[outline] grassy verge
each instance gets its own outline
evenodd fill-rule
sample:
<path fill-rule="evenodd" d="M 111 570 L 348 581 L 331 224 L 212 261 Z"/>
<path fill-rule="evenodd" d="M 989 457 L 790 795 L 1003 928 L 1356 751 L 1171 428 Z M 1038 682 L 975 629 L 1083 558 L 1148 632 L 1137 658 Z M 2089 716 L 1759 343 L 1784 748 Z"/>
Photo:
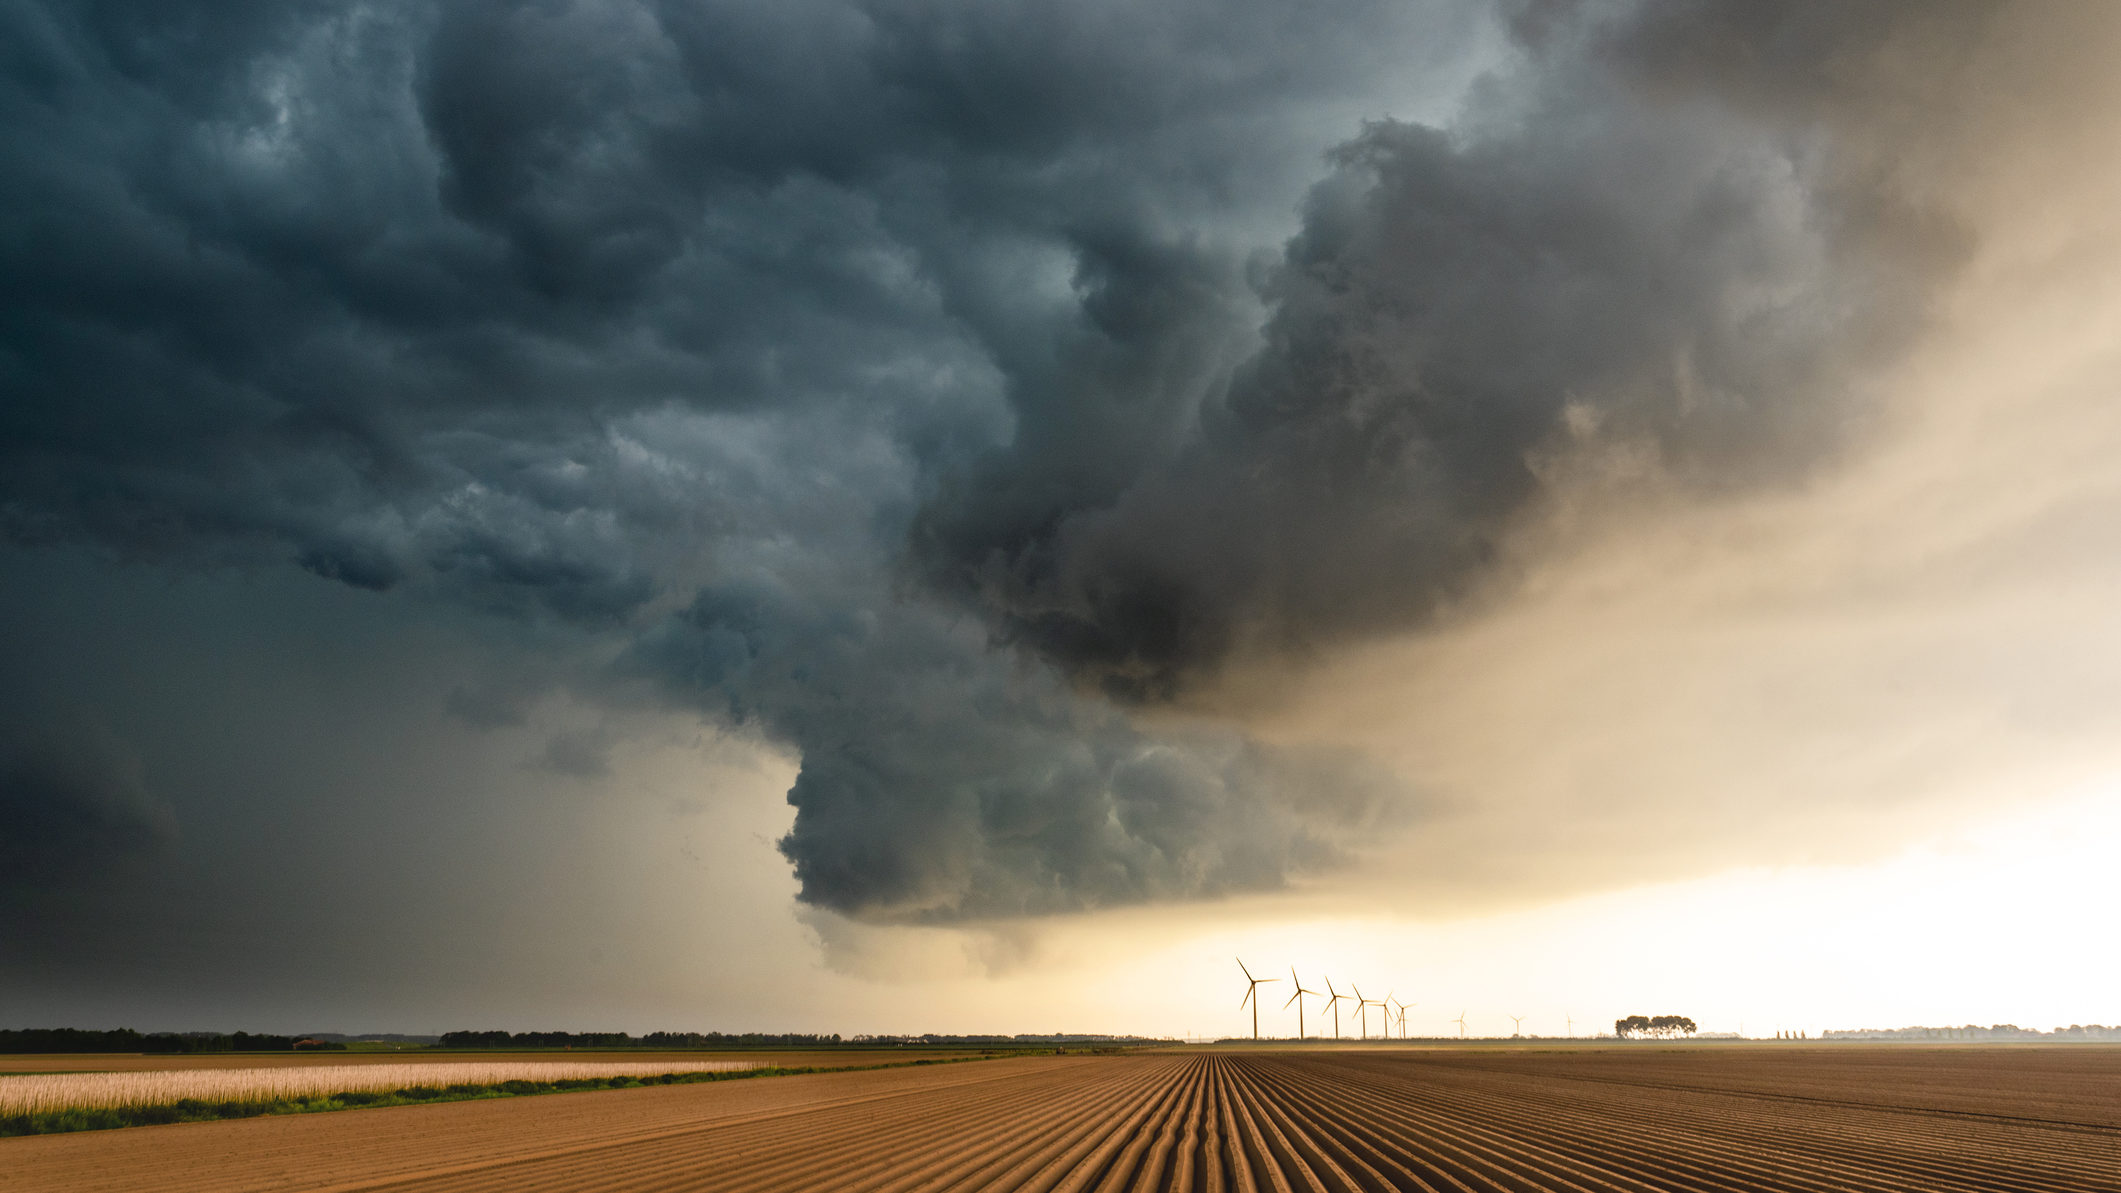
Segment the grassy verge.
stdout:
<path fill-rule="evenodd" d="M 0 1117 L 0 1137 L 51 1134 L 141 1126 L 458 1101 L 493 1099 L 590 1090 L 689 1084 L 814 1073 L 849 1072 L 994 1059 L 990 1056 L 968 1056 L 853 1066 L 760 1067 L 748 1069 L 669 1073 L 660 1075 L 575 1078 L 550 1081 L 513 1080 L 489 1085 L 454 1084 L 443 1087 L 413 1086 L 390 1091 L 347 1091 L 327 1095 L 273 1100 L 209 1102 L 190 1098 L 166 1105 L 71 1109 Z"/>

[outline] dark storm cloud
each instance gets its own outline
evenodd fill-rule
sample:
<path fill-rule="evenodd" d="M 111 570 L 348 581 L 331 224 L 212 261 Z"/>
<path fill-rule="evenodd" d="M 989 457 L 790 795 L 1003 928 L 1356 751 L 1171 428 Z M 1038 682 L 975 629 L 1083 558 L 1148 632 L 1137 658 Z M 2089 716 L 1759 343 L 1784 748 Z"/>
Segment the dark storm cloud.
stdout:
<path fill-rule="evenodd" d="M 1075 466 L 1082 445 L 1065 434 L 1023 434 L 923 513 L 918 542 L 932 575 L 965 593 L 998 629 L 1114 697 L 1168 700 L 1238 657 L 1280 657 L 1419 623 L 1489 569 L 1512 520 L 1542 488 L 1541 461 L 1586 440 L 1640 447 L 1672 478 L 1711 491 L 1783 479 L 1816 464 L 1863 416 L 1859 377 L 1920 325 L 1932 289 L 1962 254 L 1964 235 L 1879 177 L 1868 96 L 1852 81 L 1834 101 L 1768 83 L 1783 72 L 1755 66 L 1734 88 L 1717 61 L 1763 46 L 1799 79 L 1827 68 L 1854 77 L 1906 21 L 1891 6 L 1544 6 L 1519 14 L 1534 59 L 1520 89 L 1493 83 L 1454 132 L 1383 120 L 1337 150 L 1264 294 L 1274 306 L 1264 346 L 1202 412 L 1196 435 L 1118 485 Z M 1074 403 L 1018 390 L 1026 424 L 1073 419 Z"/>
<path fill-rule="evenodd" d="M 543 608 L 580 621 L 625 617 L 653 590 L 639 537 L 668 530 L 667 509 L 641 509 L 610 487 L 609 418 L 674 402 L 699 410 L 794 404 L 891 387 L 872 378 L 880 362 L 947 367 L 955 355 L 917 283 L 895 269 L 865 198 L 794 178 L 797 161 L 718 167 L 721 135 L 699 116 L 676 49 L 641 5 L 452 6 L 433 21 L 390 5 L 236 11 L 181 4 L 161 13 L 14 4 L 4 157 L 9 217 L 4 305 L 6 524 L 19 539 L 94 537 L 132 554 L 290 560 L 322 575 L 374 590 L 422 580 L 501 608 Z M 947 387 L 898 405 L 948 402 Z M 755 93 L 743 102 L 770 111 L 778 97 Z"/>
<path fill-rule="evenodd" d="M 1043 670 L 1027 671 L 981 648 L 979 636 L 930 610 L 909 604 L 715 588 L 642 644 L 639 661 L 681 695 L 733 722 L 754 722 L 801 752 L 803 769 L 789 797 L 798 819 L 780 847 L 794 864 L 806 900 L 851 915 L 902 921 L 938 921 L 1074 911 L 1108 905 L 1278 888 L 1297 875 L 1330 866 L 1391 815 L 1397 789 L 1389 777 L 1344 754 L 1264 748 L 1225 728 L 1144 730 L 1102 702 L 1083 699 Z"/>
<path fill-rule="evenodd" d="M 1045 392 L 1068 388 L 1071 302 L 1027 299 L 1025 281 L 1080 252 L 1089 273 L 1145 272 L 1137 290 L 1233 289 L 1237 245 L 1196 243 L 1201 192 L 1231 186 L 1233 148 L 1305 94 L 1391 7 L 1345 0 L 1319 22 L 1183 5 L 1136 17 L 1117 4 L 1057 16 L 1040 6 L 573 4 L 331 5 L 8 5 L 3 157 L 11 235 L 4 246 L 5 523 L 18 539 L 89 535 L 135 554 L 285 560 L 364 588 L 430 581 L 500 608 L 543 608 L 585 621 L 624 617 L 652 595 L 640 539 L 670 527 L 605 487 L 604 426 L 616 414 L 673 403 L 696 411 L 862 401 L 922 452 L 962 451 L 998 433 L 991 369 Z M 1142 365 L 1191 363 L 1174 338 L 1138 351 Z M 1168 311 L 1163 322 L 1199 323 L 1213 307 Z M 1245 334 L 1225 320 L 1207 338 Z"/>
<path fill-rule="evenodd" d="M 10 740 L 0 744 L 0 884 L 18 889 L 49 883 L 68 884 L 109 879 L 112 871 L 170 842 L 176 835 L 174 812 L 148 790 L 136 760 L 106 731 L 76 725 L 29 734 L 11 726 Z"/>
<path fill-rule="evenodd" d="M 1513 8 L 1524 58 L 1487 81 L 1450 132 L 1376 117 L 1494 37 L 1455 6 L 1355 0 L 1310 4 L 753 3 L 138 4 L 10 1 L 0 15 L 0 529 L 20 544 L 85 544 L 159 565 L 293 566 L 354 588 L 466 605 L 624 662 L 604 696 L 645 675 L 663 699 L 761 729 L 802 756 L 786 852 L 810 901 L 855 916 L 942 921 L 1264 889 L 1333 863 L 1405 800 L 1356 761 L 1267 747 L 1226 726 L 1173 727 L 1107 701 L 1172 698 L 1238 654 L 1269 658 L 1414 622 L 1480 570 L 1539 482 L 1526 460 L 1580 434 L 1651 443 L 1673 474 L 1709 484 L 1787 475 L 1836 441 L 1842 370 L 1893 343 L 1949 236 L 1885 234 L 1917 226 L 1839 138 L 1861 91 L 1799 100 L 1718 57 L 1762 37 L 1796 66 L 1891 40 L 1898 10 L 1837 21 L 1806 5 L 1764 28 L 1734 5 L 1693 23 L 1616 6 Z M 457 719 L 505 731 L 527 702 L 477 686 L 443 685 Z M 554 737 L 544 766 L 595 779 L 612 742 Z M 1277 252 L 1303 182 L 1315 182 L 1296 237 Z"/>
<path fill-rule="evenodd" d="M 1314 142 L 1304 104 L 1349 101 L 1362 74 L 1407 63 L 1414 33 L 1453 23 L 1367 0 L 1340 0 L 1319 13 L 1219 6 L 741 4 L 7 5 L 6 194 L 1 515 L 17 542 L 91 541 L 146 560 L 292 564 L 363 590 L 417 589 L 499 612 L 554 617 L 597 633 L 651 633 L 637 656 L 684 671 L 682 643 L 711 644 L 708 597 L 659 631 L 651 603 L 696 583 L 777 594 L 752 620 L 781 630 L 782 683 L 736 684 L 729 706 L 804 752 L 789 842 L 807 897 L 840 909 L 940 916 L 1042 910 L 1269 885 L 1329 859 L 1376 792 L 1314 797 L 1292 786 L 1293 762 L 1226 731 L 1173 735 L 1140 728 L 1036 674 L 1037 699 L 950 697 L 909 725 L 888 696 L 907 683 L 1003 685 L 1016 668 L 899 591 L 890 557 L 932 469 L 1064 415 L 1104 429 L 1075 465 L 1118 486 L 1184 433 L 1191 409 L 1248 344 L 1257 300 L 1244 281 L 1260 212 L 1246 195 Z M 465 690 L 457 716 L 504 727 L 520 705 Z M 545 763 L 589 775 L 600 759 L 569 738 Z M 868 616 L 882 624 L 854 638 L 795 630 Z"/>

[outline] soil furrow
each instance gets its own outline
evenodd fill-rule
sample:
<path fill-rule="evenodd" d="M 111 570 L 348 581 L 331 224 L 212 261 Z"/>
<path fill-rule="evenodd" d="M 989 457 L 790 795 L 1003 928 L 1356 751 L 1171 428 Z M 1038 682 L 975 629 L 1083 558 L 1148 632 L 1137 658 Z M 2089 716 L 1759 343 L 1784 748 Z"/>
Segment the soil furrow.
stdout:
<path fill-rule="evenodd" d="M 1598 1136 L 1581 1142 L 1580 1150 L 1587 1154 L 1614 1157 L 1614 1163 L 1627 1165 L 1626 1176 L 1671 1193 L 1688 1189 L 1726 1189 L 1750 1187 L 1743 1183 L 1718 1178 L 1713 1170 L 1704 1174 L 1683 1159 L 1693 1149 L 1674 1147 L 1676 1141 L 1668 1130 L 1652 1140 L 1639 1130 L 1631 1132 L 1636 1143 L 1650 1146 L 1629 1147 L 1617 1136 L 1631 1134 L 1628 1119 L 1618 1116 L 1602 1121 L 1603 1132 Z M 1530 1133 L 1550 1133 L 1571 1114 L 1567 1107 L 1546 1106 L 1527 1112 L 1523 1104 L 1506 1099 L 1460 1100 L 1445 1092 L 1436 1104 L 1447 1114 L 1481 1118 L 1490 1126 L 1509 1126 Z M 1817 1185 L 1803 1182 L 1791 1188 L 1840 1188 L 1836 1185 Z M 1644 1158 L 1656 1156 L 1658 1162 L 1645 1170 Z M 1778 1176 L 1786 1181 L 1789 1174 L 1785 1171 Z"/>
<path fill-rule="evenodd" d="M 1696 1137 L 1685 1146 L 1670 1135 L 1670 1126 L 1652 1127 L 1615 1108 L 1586 1111 L 1564 1099 L 1551 1099 L 1519 1089 L 1514 1096 L 1493 1097 L 1510 1091 L 1496 1089 L 1475 1093 L 1491 1123 L 1515 1122 L 1526 1129 L 1551 1131 L 1575 1117 L 1598 1130 L 1585 1132 L 1571 1147 L 1623 1155 L 1654 1152 L 1682 1154 L 1701 1149 L 1701 1133 L 1689 1131 Z M 1996 1173 L 1972 1187 L 1964 1184 L 1950 1165 L 1935 1165 L 1920 1157 L 1900 1157 L 1890 1163 L 1890 1167 L 1915 1166 L 1925 1170 L 1919 1183 L 1921 1188 L 1969 1187 L 1990 1188 L 1995 1187 L 2062 1188 L 2039 1177 L 2013 1179 Z M 1852 1172 L 1847 1165 L 1833 1164 L 1842 1171 L 1826 1174 L 1821 1182 L 1800 1182 L 1815 1188 L 1844 1189 L 1852 1178 L 1865 1180 L 1863 1171 Z M 1817 1121 L 1806 1124 L 1811 1130 L 1790 1130 L 1790 1122 L 1780 1124 L 1782 1142 L 1833 1133 L 1835 1124 Z M 1881 1160 L 1874 1149 L 1857 1167 L 1867 1172 L 1875 1185 Z M 1799 1168 L 1818 1163 L 1819 1158 L 1784 1155 L 1777 1159 L 1794 1160 Z M 1431 1070 L 1432 1075 L 1446 1078 L 1434 1084 L 1441 1087 L 1459 1084 L 1451 1076 Z M 1785 1165 L 1776 1176 L 1785 1183 L 1795 1174 Z M 1744 1181 L 1718 1185 L 1727 1188 L 1759 1187 Z M 1652 1137 L 1650 1131 L 1662 1131 L 1662 1136 Z M 1372 1069 L 1368 1064 L 1348 1068 Z M 1672 1187 L 1660 1179 L 1658 1187 Z M 2090 1171 L 2071 1164 L 2070 1169 Z M 2111 1185 L 2099 1184 L 2090 1187 L 2107 1188 Z"/>
<path fill-rule="evenodd" d="M 1660 1189 L 1683 1188 L 1662 1165 L 1700 1150 L 1700 1139 L 1675 1136 L 1670 1125 L 1646 1124 L 1624 1113 L 1582 1115 L 1596 1128 L 1569 1146 L 1592 1154 L 1615 1157 Z M 1577 1115 L 1577 1108 L 1560 1101 L 1549 1102 L 1543 1095 L 1518 1090 L 1515 1097 L 1494 1097 L 1499 1091 L 1476 1091 L 1472 1105 L 1489 1125 L 1507 1125 L 1528 1132 L 1550 1132 Z M 1794 1169 L 1819 1168 L 1816 1158 L 1783 1153 L 1775 1157 L 1778 1162 L 1771 1174 L 1741 1160 L 1740 1167 L 1752 1168 L 1757 1176 L 1783 1188 L 1846 1189 L 1850 1176 L 1862 1177 L 1860 1172 L 1802 1174 Z M 1727 1189 L 1759 1187 L 1746 1180 L 1724 1180 L 1708 1186 Z M 1643 1171 L 1644 1158 L 1656 1155 L 1662 1163 L 1658 1170 Z M 1455 1095 L 1444 1093 L 1444 1105 L 1454 1104 Z M 1450 1088 L 1439 1083 L 1439 1093 Z"/>
<path fill-rule="evenodd" d="M 1744 1106 L 1744 1102 L 1697 1094 L 1669 1102 L 1665 1121 L 1623 1122 L 1618 1129 L 1639 1139 L 1668 1135 L 1683 1126 L 1694 1151 L 1719 1151 L 1719 1160 L 1744 1164 L 1743 1157 L 1765 1148 L 1774 1150 L 1782 1164 L 1775 1178 L 1786 1183 L 1796 1176 L 1790 1164 L 1811 1165 L 1821 1188 L 1843 1188 L 1850 1179 L 1903 1178 L 1918 1181 L 1924 1189 L 2057 1189 L 2053 1174 L 2013 1177 L 1994 1170 L 1976 1179 L 1966 1172 L 1967 1157 L 1949 1155 L 1964 1132 L 1938 1133 L 1931 1122 L 1909 1123 L 1871 1107 L 1854 1109 L 1823 1123 Z M 1613 1115 L 1588 1110 L 1589 1098 L 1556 1094 L 1522 1102 L 1549 1101 L 1544 1118 L 1548 1130 L 1571 1126 L 1582 1146 L 1610 1145 L 1616 1126 Z M 1979 1156 L 1993 1163 L 2018 1149 L 1992 1143 Z M 1739 1145 L 1712 1143 L 1712 1139 L 1751 1135 Z M 1785 1146 L 1794 1139 L 1803 1141 L 1803 1151 L 1792 1151 Z"/>
<path fill-rule="evenodd" d="M 1134 1171 L 1126 1176 L 1125 1188 L 1131 1193 L 1182 1193 L 1189 1188 L 1190 1164 L 1180 1165 L 1198 1138 L 1198 1126 L 1205 1095 L 1206 1062 L 1197 1058 L 1188 1066 L 1183 1079 L 1181 1104 L 1163 1120 L 1152 1143 L 1136 1161 Z M 1114 1180 L 1112 1187 L 1119 1187 L 1120 1181 Z"/>
<path fill-rule="evenodd" d="M 110 1131 L 73 1136 L 0 1139 L 0 1193 L 103 1193 L 150 1188 L 177 1193 L 640 1193 L 711 1188 L 721 1193 L 936 1193 L 945 1189 L 1034 1193 L 1692 1193 L 2121 1193 L 2121 1110 L 2121 1050 L 2085 1046 L 2070 1056 L 2005 1049 L 1635 1049 L 1257 1049 L 997 1060 L 973 1066 L 835 1074 Z"/>

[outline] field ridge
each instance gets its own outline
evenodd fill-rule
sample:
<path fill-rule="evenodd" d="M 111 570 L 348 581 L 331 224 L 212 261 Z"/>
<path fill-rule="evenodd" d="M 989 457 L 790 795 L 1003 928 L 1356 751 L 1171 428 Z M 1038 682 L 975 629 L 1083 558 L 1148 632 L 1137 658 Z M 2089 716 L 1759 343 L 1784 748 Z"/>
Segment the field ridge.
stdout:
<path fill-rule="evenodd" d="M 1051 1193 L 1331 1192 L 1485 1193 L 2121 1193 L 2121 1135 L 2010 1115 L 2014 1097 L 2113 1107 L 2121 1090 L 2121 1049 L 2070 1058 L 1984 1053 L 1776 1058 L 1764 1051 L 1646 1058 L 1622 1048 L 1464 1064 L 1465 1055 L 1291 1050 L 1001 1059 L 967 1070 L 903 1069 L 487 1103 L 0 1141 L 0 1191 L 99 1193 L 148 1187 L 174 1192 L 632 1193 L 705 1187 L 728 1192 L 911 1193 L 947 1189 Z M 1837 1082 L 1865 1089 L 1887 1073 L 1931 1099 L 1993 1099 L 1990 1121 L 1865 1102 L 1771 1097 L 1778 1082 L 1800 1095 Z"/>

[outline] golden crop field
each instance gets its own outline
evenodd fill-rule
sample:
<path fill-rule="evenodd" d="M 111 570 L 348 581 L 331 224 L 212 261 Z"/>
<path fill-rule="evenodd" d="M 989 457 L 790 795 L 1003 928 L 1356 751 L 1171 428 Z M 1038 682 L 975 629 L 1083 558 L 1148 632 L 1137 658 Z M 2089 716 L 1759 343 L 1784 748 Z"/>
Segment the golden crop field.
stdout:
<path fill-rule="evenodd" d="M 186 1099 L 206 1101 L 264 1101 L 318 1096 L 345 1091 L 393 1090 L 406 1087 L 441 1088 L 456 1084 L 491 1085 L 511 1081 L 549 1082 L 592 1077 L 642 1077 L 751 1068 L 763 1063 L 755 1060 L 614 1061 L 576 1060 L 494 1061 L 461 1059 L 454 1062 L 182 1069 L 178 1070 L 0 1075 L 0 1116 L 82 1109 L 167 1105 Z"/>
<path fill-rule="evenodd" d="M 1834 1048 L 1268 1049 L 1009 1059 L 984 1062 L 0 1140 L 0 1190 L 79 1193 L 141 1189 L 223 1191 L 385 1187 L 404 1191 L 897 1190 L 1409 1190 L 1430 1193 L 1651 1193 L 1780 1190 L 1844 1193 L 1951 1193 L 1976 1190 L 2121 1192 L 2121 1050 L 2102 1048 Z"/>
<path fill-rule="evenodd" d="M 470 1052 L 439 1050 L 352 1052 L 320 1051 L 252 1053 L 145 1054 L 134 1053 L 0 1054 L 0 1074 L 163 1071 L 202 1069 L 242 1069 L 369 1065 L 429 1065 L 467 1062 L 530 1063 L 562 1059 L 581 1062 L 654 1062 L 667 1067 L 698 1061 L 723 1061 L 809 1068 L 856 1067 L 977 1054 L 963 1049 L 881 1048 L 872 1049 L 842 1048 L 816 1051 L 762 1049 L 717 1051 L 627 1049 L 602 1051 L 502 1050 Z"/>

